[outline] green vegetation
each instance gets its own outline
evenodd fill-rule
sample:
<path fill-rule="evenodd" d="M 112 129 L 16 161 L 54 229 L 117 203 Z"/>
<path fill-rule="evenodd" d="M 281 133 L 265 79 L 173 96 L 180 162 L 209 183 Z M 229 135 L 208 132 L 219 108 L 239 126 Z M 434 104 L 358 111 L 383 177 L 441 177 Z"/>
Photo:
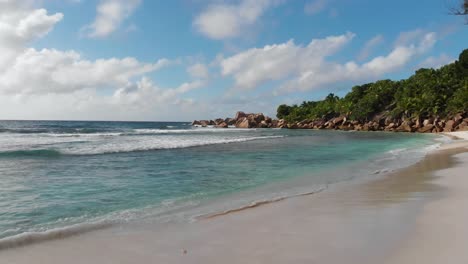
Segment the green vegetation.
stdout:
<path fill-rule="evenodd" d="M 459 55 L 459 60 L 438 69 L 420 69 L 408 79 L 398 81 L 384 80 L 356 86 L 345 96 L 341 98 L 331 93 L 322 101 L 305 101 L 300 105 L 280 105 L 277 110 L 277 117 L 290 122 L 306 120 L 325 119 L 345 115 L 354 120 L 361 121 L 367 121 L 378 115 L 390 116 L 395 118 L 408 117 L 446 117 L 456 113 L 468 111 L 468 48 Z"/>

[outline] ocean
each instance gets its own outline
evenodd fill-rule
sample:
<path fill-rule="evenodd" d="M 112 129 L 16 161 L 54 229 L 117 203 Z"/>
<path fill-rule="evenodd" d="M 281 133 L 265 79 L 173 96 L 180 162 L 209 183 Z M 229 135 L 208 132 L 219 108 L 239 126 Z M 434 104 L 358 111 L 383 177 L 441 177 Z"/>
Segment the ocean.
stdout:
<path fill-rule="evenodd" d="M 322 191 L 334 184 L 362 178 L 373 178 L 417 162 L 429 151 L 441 143 L 436 136 L 424 134 L 268 129 L 238 129 L 196 128 L 185 122 L 96 122 L 74 121 L 0 121 L 0 242 L 37 236 L 46 238 L 55 231 L 77 233 L 102 226 L 143 221 L 157 222 L 172 221 L 193 221 L 199 216 L 227 211 L 261 202 L 281 199 L 291 196 Z"/>

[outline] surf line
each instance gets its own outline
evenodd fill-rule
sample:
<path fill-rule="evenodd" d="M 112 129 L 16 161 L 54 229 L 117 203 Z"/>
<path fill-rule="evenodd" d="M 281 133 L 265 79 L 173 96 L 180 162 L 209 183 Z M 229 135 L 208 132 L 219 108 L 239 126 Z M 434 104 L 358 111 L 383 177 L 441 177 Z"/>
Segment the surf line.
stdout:
<path fill-rule="evenodd" d="M 297 194 L 289 196 L 283 196 L 276 198 L 268 200 L 265 200 L 254 202 L 248 205 L 236 208 L 214 213 L 197 216 L 195 219 L 197 220 L 201 220 L 212 219 L 218 217 L 223 216 L 234 213 L 239 212 L 250 209 L 256 208 L 261 206 L 278 202 L 292 198 L 307 196 L 319 193 L 327 189 L 327 187 L 324 187 L 317 190 L 309 192 Z"/>

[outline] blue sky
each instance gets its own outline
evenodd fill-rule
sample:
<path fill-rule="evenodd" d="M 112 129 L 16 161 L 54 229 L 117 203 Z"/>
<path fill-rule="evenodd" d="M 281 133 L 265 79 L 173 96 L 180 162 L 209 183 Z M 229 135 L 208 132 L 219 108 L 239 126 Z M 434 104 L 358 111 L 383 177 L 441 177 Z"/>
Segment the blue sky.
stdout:
<path fill-rule="evenodd" d="M 468 42 L 467 28 L 462 18 L 447 15 L 449 6 L 457 2 L 442 0 L 417 1 L 325 0 L 190 0 L 160 1 L 138 0 L 0 0 L 0 51 L 8 55 L 0 61 L 0 119 L 188 120 L 232 115 L 238 110 L 266 113 L 273 116 L 279 103 L 299 103 L 304 100 L 319 100 L 331 92 L 343 95 L 354 85 L 385 78 L 398 79 L 407 77 L 419 67 L 437 67 L 455 60 Z"/>

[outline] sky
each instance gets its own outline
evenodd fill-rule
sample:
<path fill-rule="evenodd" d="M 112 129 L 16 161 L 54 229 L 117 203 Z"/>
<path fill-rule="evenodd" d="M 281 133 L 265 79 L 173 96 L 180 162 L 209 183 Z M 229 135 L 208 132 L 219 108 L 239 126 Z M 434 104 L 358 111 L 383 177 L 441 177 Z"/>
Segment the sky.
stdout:
<path fill-rule="evenodd" d="M 383 79 L 397 80 L 409 77 L 418 67 L 436 68 L 455 60 L 468 43 L 468 27 L 462 18 L 449 15 L 449 10 L 458 0 L 392 1 L 358 0 L 143 0 L 0 0 L 0 119 L 29 120 L 89 120 L 182 121 L 233 116 L 236 111 L 263 112 L 273 117 L 279 104 L 292 104 L 312 100 L 320 100 L 330 93 L 343 96 L 355 85 Z"/>

